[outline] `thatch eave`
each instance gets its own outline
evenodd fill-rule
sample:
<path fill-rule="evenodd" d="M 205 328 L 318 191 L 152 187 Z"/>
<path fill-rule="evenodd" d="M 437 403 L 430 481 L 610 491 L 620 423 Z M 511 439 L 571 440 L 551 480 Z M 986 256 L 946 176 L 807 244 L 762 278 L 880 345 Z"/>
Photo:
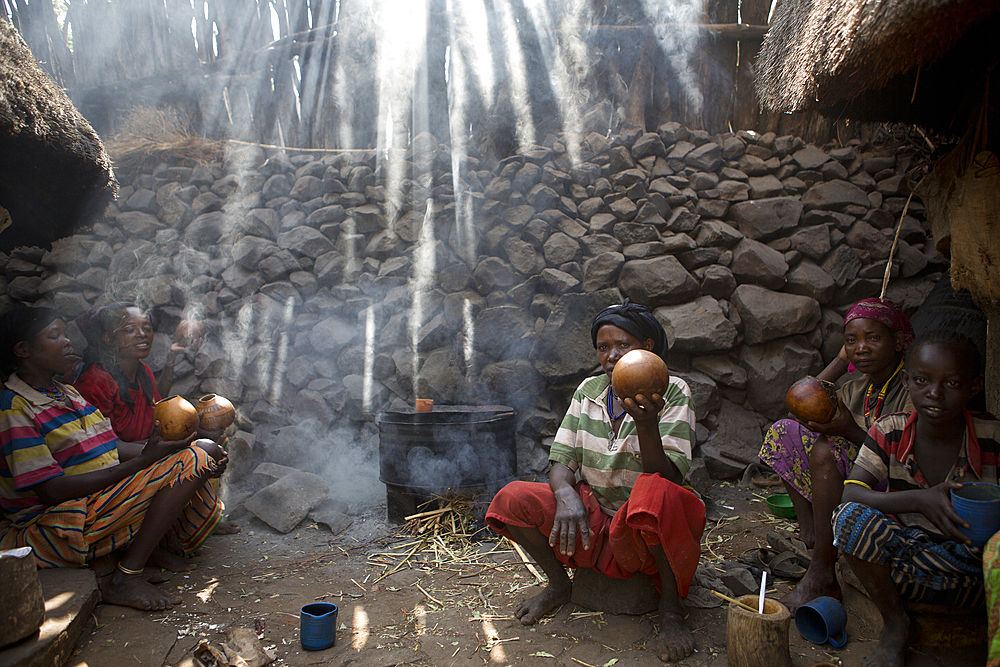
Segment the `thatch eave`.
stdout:
<path fill-rule="evenodd" d="M 64 93 L 37 64 L 25 42 L 11 25 L 0 17 L 0 205 L 9 213 L 12 224 L 0 233 L 0 249 L 8 250 L 14 247 L 28 245 L 48 246 L 52 240 L 71 234 L 78 225 L 89 221 L 104 211 L 117 194 L 118 186 L 113 174 L 111 161 L 97 134 Z"/>
<path fill-rule="evenodd" d="M 1000 13 L 1000 0 L 780 0 L 755 65 L 757 95 L 766 109 L 779 112 L 821 110 L 859 120 L 886 120 L 924 123 L 943 130 L 955 125 L 954 105 L 968 97 L 969 87 L 982 87 L 991 65 L 999 58 L 995 31 Z"/>

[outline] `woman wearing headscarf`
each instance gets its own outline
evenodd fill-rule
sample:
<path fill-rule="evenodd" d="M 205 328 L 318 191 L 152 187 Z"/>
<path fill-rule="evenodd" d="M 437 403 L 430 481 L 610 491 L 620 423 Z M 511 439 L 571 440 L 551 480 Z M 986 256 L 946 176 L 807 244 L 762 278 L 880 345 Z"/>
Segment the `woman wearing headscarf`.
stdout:
<path fill-rule="evenodd" d="M 168 608 L 177 601 L 146 581 L 141 574 L 147 564 L 177 571 L 194 567 L 158 547 L 164 537 L 171 539 L 187 554 L 197 549 L 219 521 L 222 509 L 215 496 L 202 493 L 210 476 L 225 463 L 225 454 L 210 440 L 161 441 L 158 425 L 138 452 L 123 453 L 108 420 L 72 387 L 55 379 L 70 370 L 77 360 L 61 319 L 49 308 L 15 308 L 0 317 L 0 370 L 6 378 L 0 398 L 0 550 L 31 546 L 38 567 L 79 567 L 122 548 L 124 552 L 114 573 L 101 581 L 103 601 L 150 611 Z"/>
<path fill-rule="evenodd" d="M 672 376 L 663 395 L 617 397 L 610 384 L 617 360 L 633 349 L 647 349 L 666 359 L 667 345 L 664 329 L 647 307 L 627 301 L 599 312 L 592 325 L 592 339 L 603 373 L 581 382 L 551 446 L 549 484 L 514 481 L 503 488 L 492 501 L 485 520 L 497 532 L 522 545 L 548 575 L 548 584 L 539 594 L 520 603 L 515 615 L 527 626 L 571 599 L 572 585 L 564 567 L 591 568 L 614 578 L 628 578 L 639 571 L 653 576 L 661 592 L 659 633 L 652 643 L 663 661 L 677 661 L 691 654 L 695 640 L 684 624 L 679 600 L 686 596 L 700 557 L 700 542 L 705 520 L 705 506 L 691 490 L 682 485 L 691 464 L 695 422 L 691 391 L 683 380 Z"/>
<path fill-rule="evenodd" d="M 881 416 L 914 409 L 901 374 L 906 350 L 914 338 L 914 331 L 907 317 L 897 305 L 885 299 L 869 298 L 856 302 L 844 317 L 844 344 L 839 354 L 817 377 L 830 382 L 836 381 L 847 372 L 861 371 L 860 377 L 845 381 L 837 390 L 838 408 L 836 415 L 830 423 L 802 422 L 793 417 L 776 422 L 766 433 L 760 455 L 761 460 L 775 470 L 792 500 L 799 522 L 801 539 L 814 551 L 803 580 L 781 601 L 792 610 L 819 596 L 842 597 L 834 569 L 838 550 L 833 545 L 831 516 L 840 502 L 843 484 L 872 424 Z"/>

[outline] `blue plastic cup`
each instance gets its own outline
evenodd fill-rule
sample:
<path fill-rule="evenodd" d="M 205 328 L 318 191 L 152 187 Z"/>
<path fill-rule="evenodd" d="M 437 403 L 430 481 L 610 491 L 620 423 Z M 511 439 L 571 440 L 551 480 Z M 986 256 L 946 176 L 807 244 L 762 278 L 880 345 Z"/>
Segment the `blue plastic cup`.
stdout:
<path fill-rule="evenodd" d="M 803 638 L 815 644 L 823 644 L 828 643 L 837 648 L 844 646 L 847 642 L 846 627 L 847 617 L 846 612 L 840 602 L 830 596 L 821 596 L 799 607 L 795 614 L 795 625 Z"/>
<path fill-rule="evenodd" d="M 1000 530 L 1000 486 L 989 483 L 979 482 L 965 483 L 961 489 L 952 489 L 951 494 L 951 500 L 954 510 L 970 525 L 969 529 L 960 528 L 972 541 L 974 547 L 982 548 L 991 537 Z"/>
<path fill-rule="evenodd" d="M 335 645 L 338 608 L 336 604 L 320 602 L 303 606 L 300 611 L 300 643 L 305 650 L 313 651 L 326 649 Z"/>

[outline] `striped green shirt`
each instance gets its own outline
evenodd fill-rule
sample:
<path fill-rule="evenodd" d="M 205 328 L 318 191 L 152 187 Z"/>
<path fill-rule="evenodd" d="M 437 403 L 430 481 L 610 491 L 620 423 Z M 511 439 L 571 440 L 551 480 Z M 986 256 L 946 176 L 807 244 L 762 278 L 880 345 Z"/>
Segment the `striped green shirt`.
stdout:
<path fill-rule="evenodd" d="M 627 413 L 618 434 L 614 436 L 610 417 L 607 412 L 606 401 L 610 386 L 610 378 L 605 374 L 583 380 L 575 392 L 570 407 L 559 428 L 549 454 L 549 461 L 567 466 L 589 484 L 605 512 L 612 514 L 626 502 L 638 477 L 643 471 L 640 459 L 639 441 L 634 421 Z M 659 429 L 665 453 L 685 477 L 690 467 L 695 434 L 695 416 L 693 400 L 688 385 L 679 377 L 671 376 L 668 388 L 664 396 L 665 404 L 660 414 Z"/>

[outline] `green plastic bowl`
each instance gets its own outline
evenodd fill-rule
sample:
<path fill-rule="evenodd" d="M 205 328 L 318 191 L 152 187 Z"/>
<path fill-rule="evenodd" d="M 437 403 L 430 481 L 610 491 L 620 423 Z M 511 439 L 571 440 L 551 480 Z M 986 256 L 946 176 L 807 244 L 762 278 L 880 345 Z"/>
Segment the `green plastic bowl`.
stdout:
<path fill-rule="evenodd" d="M 796 513 L 789 495 L 785 494 L 776 494 L 767 497 L 766 502 L 772 514 L 778 517 L 792 519 L 796 518 Z"/>

